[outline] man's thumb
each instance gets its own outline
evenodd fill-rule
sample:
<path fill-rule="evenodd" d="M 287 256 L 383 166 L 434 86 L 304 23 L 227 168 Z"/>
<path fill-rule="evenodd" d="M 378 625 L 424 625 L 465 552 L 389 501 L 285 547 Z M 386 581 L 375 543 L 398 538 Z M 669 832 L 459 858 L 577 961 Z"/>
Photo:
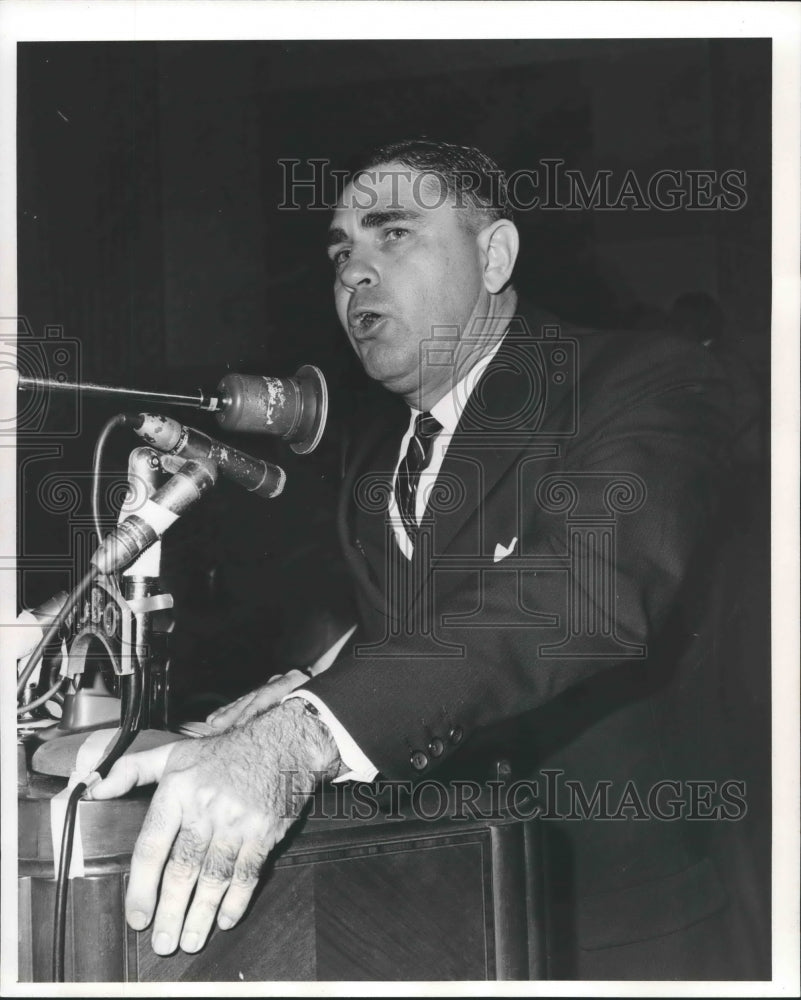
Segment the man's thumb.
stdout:
<path fill-rule="evenodd" d="M 160 780 L 165 768 L 168 756 L 176 743 L 172 743 L 141 752 L 125 755 L 113 765 L 107 777 L 90 787 L 85 797 L 94 800 L 102 800 L 122 796 L 135 787 L 154 783 Z"/>

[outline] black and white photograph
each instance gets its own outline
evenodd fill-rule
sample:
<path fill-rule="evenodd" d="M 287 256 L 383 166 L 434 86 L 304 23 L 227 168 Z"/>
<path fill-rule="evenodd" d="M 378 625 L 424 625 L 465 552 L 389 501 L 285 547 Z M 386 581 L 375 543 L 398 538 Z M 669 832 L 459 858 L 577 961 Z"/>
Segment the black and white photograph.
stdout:
<path fill-rule="evenodd" d="M 2 976 L 4 996 L 301 995 L 482 989 L 494 995 L 792 995 L 798 987 L 798 414 L 799 4 L 105 2 L 75 5 L 0 2 L 3 61 L 0 454 L 2 461 Z"/>

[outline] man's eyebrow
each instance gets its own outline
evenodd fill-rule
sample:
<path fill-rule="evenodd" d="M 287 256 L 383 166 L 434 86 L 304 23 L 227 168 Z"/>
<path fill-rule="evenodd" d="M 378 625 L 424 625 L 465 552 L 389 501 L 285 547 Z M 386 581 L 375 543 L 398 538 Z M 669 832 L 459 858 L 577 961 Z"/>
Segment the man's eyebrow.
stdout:
<path fill-rule="evenodd" d="M 334 227 L 328 230 L 326 246 L 328 248 L 335 245 L 349 241 L 346 233 L 342 228 Z"/>
<path fill-rule="evenodd" d="M 419 220 L 421 217 L 420 213 L 412 209 L 400 209 L 395 210 L 371 211 L 361 217 L 360 224 L 362 229 L 380 228 L 382 226 L 396 222 L 411 221 Z M 332 227 L 328 232 L 326 244 L 328 248 L 334 245 L 348 242 L 349 238 L 344 230 L 338 227 Z"/>
<path fill-rule="evenodd" d="M 360 220 L 361 227 L 365 229 L 378 228 L 384 225 L 395 222 L 419 220 L 420 213 L 412 209 L 401 209 L 399 210 L 390 210 L 367 212 Z"/>

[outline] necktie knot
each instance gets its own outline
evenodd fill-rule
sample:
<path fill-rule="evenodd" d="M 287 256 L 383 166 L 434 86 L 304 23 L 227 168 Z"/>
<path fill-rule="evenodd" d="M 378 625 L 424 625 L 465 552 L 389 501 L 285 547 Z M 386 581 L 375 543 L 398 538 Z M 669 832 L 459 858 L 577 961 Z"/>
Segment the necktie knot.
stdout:
<path fill-rule="evenodd" d="M 417 416 L 406 454 L 399 466 L 396 484 L 396 499 L 405 529 L 413 541 L 417 529 L 416 506 L 416 495 L 421 472 L 429 464 L 434 440 L 443 427 L 438 420 L 429 413 L 422 413 Z"/>
<path fill-rule="evenodd" d="M 410 446 L 416 441 L 419 445 L 420 469 L 424 468 L 429 462 L 434 439 L 443 428 L 438 420 L 429 413 L 421 413 L 416 418 L 413 435 Z"/>

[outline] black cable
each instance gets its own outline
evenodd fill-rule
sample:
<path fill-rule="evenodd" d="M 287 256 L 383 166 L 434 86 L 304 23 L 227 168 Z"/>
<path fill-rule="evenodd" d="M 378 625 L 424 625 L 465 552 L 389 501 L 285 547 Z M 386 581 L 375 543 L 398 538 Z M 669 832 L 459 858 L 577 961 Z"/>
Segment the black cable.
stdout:
<path fill-rule="evenodd" d="M 64 969 L 66 922 L 66 911 L 69 881 L 68 877 L 72 857 L 74 833 L 78 804 L 87 787 L 86 782 L 79 782 L 72 790 L 67 803 L 61 845 L 55 904 L 52 959 L 53 982 L 64 982 Z M 130 745 L 136 733 L 135 724 L 139 716 L 143 688 L 139 669 L 124 678 L 123 691 L 123 718 L 115 740 L 103 759 L 94 769 L 103 779 L 107 776 L 114 763 L 120 758 Z"/>
<path fill-rule="evenodd" d="M 54 929 L 52 962 L 54 982 L 64 982 L 64 966 L 67 892 L 68 884 L 67 874 L 70 868 L 73 848 L 73 841 L 78 802 L 86 789 L 86 783 L 80 782 L 73 788 L 67 803 L 61 846 L 54 916 Z"/>
<path fill-rule="evenodd" d="M 103 535 L 100 520 L 100 472 L 102 460 L 102 454 L 111 432 L 117 427 L 132 424 L 132 419 L 129 415 L 120 413 L 109 419 L 102 428 L 98 436 L 93 453 L 92 467 L 93 477 L 91 499 L 93 521 L 99 545 L 103 543 Z"/>
<path fill-rule="evenodd" d="M 87 788 L 86 782 L 80 782 L 72 789 L 67 803 L 61 845 L 55 904 L 52 963 L 54 982 L 63 982 L 68 888 L 78 804 Z M 142 687 L 139 666 L 123 684 L 122 721 L 115 740 L 103 759 L 94 770 L 103 778 L 130 745 L 135 735 L 135 727 L 139 716 Z M 56 635 L 70 612 L 98 573 L 97 567 L 93 566 L 73 591 L 31 655 L 18 681 L 17 698 L 22 697 L 28 679 L 43 655 L 45 648 Z M 98 436 L 93 454 L 92 468 L 93 476 L 91 500 L 93 521 L 99 545 L 104 541 L 100 522 L 100 473 L 103 452 L 111 432 L 117 427 L 132 423 L 127 414 L 117 414 L 105 423 Z M 28 711 L 31 706 L 21 706 L 20 711 Z"/>
<path fill-rule="evenodd" d="M 23 697 L 27 680 L 41 659 L 47 646 L 56 636 L 72 609 L 78 602 L 95 577 L 98 573 L 98 568 L 93 565 L 70 594 L 31 654 L 18 680 L 17 693 L 18 700 Z"/>

